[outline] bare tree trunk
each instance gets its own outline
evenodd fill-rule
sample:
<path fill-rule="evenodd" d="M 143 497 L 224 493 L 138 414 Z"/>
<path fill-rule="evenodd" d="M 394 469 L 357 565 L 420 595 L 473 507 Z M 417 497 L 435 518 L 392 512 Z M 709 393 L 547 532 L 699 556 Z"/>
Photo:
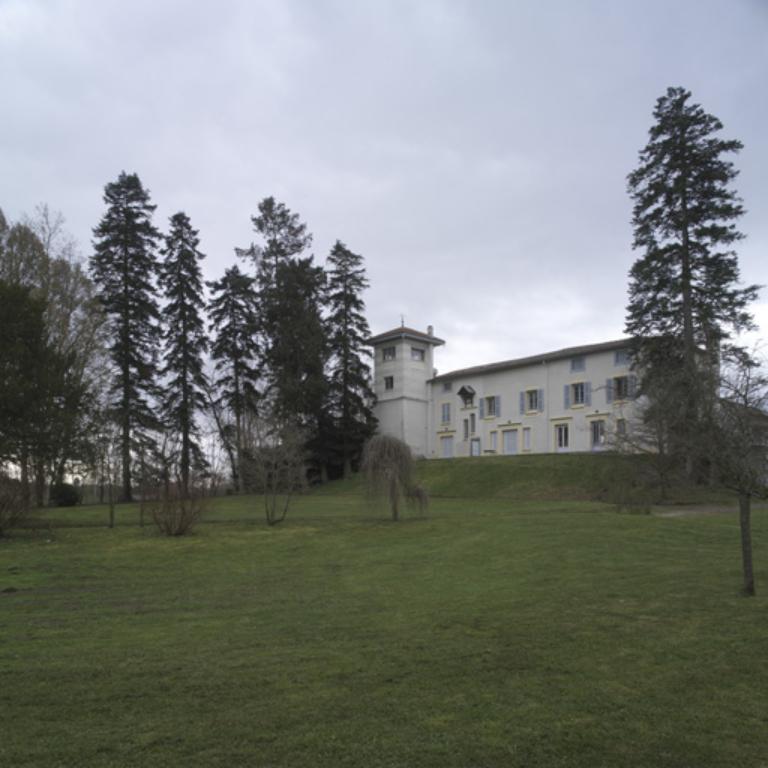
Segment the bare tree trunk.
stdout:
<path fill-rule="evenodd" d="M 28 450 L 25 444 L 21 448 L 19 460 L 20 462 L 20 477 L 22 493 L 22 502 L 25 509 L 29 507 L 31 497 L 30 490 L 29 476 L 28 455 Z"/>
<path fill-rule="evenodd" d="M 35 459 L 35 503 L 38 508 L 42 508 L 45 503 L 45 471 L 44 462 L 40 459 Z"/>
<path fill-rule="evenodd" d="M 111 472 L 110 473 L 110 478 L 108 494 L 109 512 L 109 527 L 110 529 L 114 528 L 115 522 L 115 511 L 114 494 L 113 490 Z"/>
<path fill-rule="evenodd" d="M 399 521 L 399 498 L 400 496 L 398 484 L 395 478 L 393 476 L 390 481 L 390 499 L 392 515 L 392 520 L 396 522 Z"/>
<path fill-rule="evenodd" d="M 141 477 L 140 494 L 139 521 L 140 527 L 144 528 L 144 520 L 146 497 L 146 468 L 144 456 L 144 449 L 142 448 L 140 456 Z"/>
<path fill-rule="evenodd" d="M 743 587 L 742 591 L 745 596 L 753 596 L 756 594 L 754 580 L 752 554 L 751 527 L 751 495 L 743 492 L 739 494 L 739 506 L 743 572 Z"/>

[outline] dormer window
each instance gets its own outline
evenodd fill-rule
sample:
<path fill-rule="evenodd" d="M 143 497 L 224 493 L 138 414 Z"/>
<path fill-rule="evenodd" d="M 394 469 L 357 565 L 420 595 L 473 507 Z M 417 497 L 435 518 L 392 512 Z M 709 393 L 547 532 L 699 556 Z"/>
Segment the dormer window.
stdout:
<path fill-rule="evenodd" d="M 386 347 L 382 349 L 382 357 L 383 361 L 392 361 L 396 359 L 396 346 L 389 346 L 391 347 Z"/>
<path fill-rule="evenodd" d="M 465 385 L 458 390 L 457 394 L 462 400 L 464 407 L 473 407 L 474 403 L 475 391 L 471 386 Z"/>

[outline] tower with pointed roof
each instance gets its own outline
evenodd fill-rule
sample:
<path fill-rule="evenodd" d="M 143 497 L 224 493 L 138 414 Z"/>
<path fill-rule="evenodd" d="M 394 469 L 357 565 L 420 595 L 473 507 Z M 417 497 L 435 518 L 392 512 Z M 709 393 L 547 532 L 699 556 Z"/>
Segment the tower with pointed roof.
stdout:
<path fill-rule="evenodd" d="M 426 333 L 402 325 L 370 338 L 368 343 L 374 348 L 374 390 L 377 400 L 374 411 L 378 421 L 380 433 L 395 436 L 407 443 L 415 456 L 429 456 L 431 420 L 430 382 L 435 374 L 433 355 L 435 347 L 445 344 L 443 340 L 435 337 L 432 326 L 428 326 Z"/>

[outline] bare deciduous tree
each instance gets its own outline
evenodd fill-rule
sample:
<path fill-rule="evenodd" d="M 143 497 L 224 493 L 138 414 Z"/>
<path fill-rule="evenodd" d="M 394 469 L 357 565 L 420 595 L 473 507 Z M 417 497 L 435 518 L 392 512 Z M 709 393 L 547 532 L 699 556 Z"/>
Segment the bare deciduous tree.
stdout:
<path fill-rule="evenodd" d="M 742 350 L 734 350 L 725 366 L 721 387 L 722 397 L 716 412 L 714 428 L 714 459 L 719 481 L 738 495 L 743 577 L 743 595 L 755 596 L 751 528 L 751 503 L 754 496 L 765 498 L 768 494 L 768 377 L 755 358 Z"/>
<path fill-rule="evenodd" d="M 262 493 L 267 524 L 273 526 L 281 522 L 286 518 L 293 496 L 306 487 L 306 454 L 304 433 L 295 423 L 274 418 L 259 418 L 253 420 L 248 439 L 246 474 L 247 485 L 256 491 Z"/>

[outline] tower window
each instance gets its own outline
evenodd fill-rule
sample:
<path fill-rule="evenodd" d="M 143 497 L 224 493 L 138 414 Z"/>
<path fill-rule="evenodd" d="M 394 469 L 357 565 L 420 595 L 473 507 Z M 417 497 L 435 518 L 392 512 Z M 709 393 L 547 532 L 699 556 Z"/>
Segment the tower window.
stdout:
<path fill-rule="evenodd" d="M 383 361 L 390 361 L 395 360 L 396 356 L 396 347 L 392 346 L 388 347 L 382 349 L 382 357 Z"/>
<path fill-rule="evenodd" d="M 384 377 L 384 386 L 385 390 L 393 390 L 394 386 L 394 377 L 392 376 L 388 376 Z"/>
<path fill-rule="evenodd" d="M 417 361 L 425 361 L 425 349 L 419 348 L 411 347 L 411 359 Z"/>

